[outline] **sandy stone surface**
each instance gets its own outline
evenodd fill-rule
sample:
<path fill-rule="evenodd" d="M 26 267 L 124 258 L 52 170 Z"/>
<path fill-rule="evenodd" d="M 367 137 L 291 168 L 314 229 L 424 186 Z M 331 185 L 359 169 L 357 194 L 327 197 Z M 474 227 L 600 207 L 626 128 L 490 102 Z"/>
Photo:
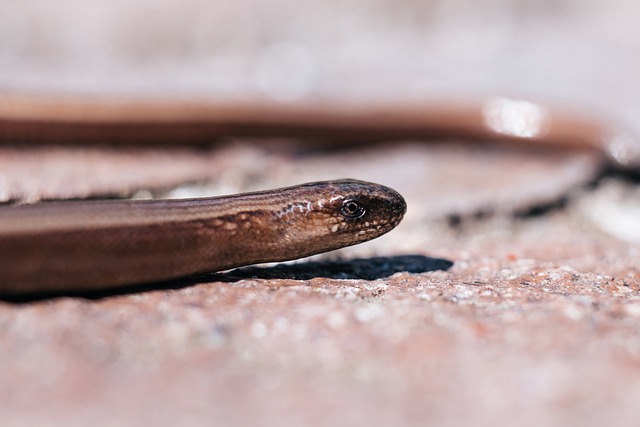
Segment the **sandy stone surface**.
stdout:
<path fill-rule="evenodd" d="M 626 225 L 627 236 L 616 235 L 607 228 L 637 214 L 639 202 L 637 185 L 614 176 L 599 180 L 595 187 L 576 184 L 588 181 L 595 171 L 569 157 L 560 163 L 553 153 L 521 153 L 498 149 L 485 152 L 486 161 L 502 162 L 503 168 L 467 174 L 478 153 L 460 148 L 408 143 L 384 145 L 353 151 L 294 155 L 241 144 L 222 150 L 224 159 L 266 159 L 259 179 L 234 170 L 213 180 L 212 188 L 247 188 L 320 178 L 311 172 L 320 165 L 323 173 L 341 177 L 346 168 L 354 178 L 373 179 L 368 173 L 374 165 L 378 181 L 394 186 L 407 197 L 409 212 L 400 227 L 376 241 L 288 266 L 251 268 L 190 279 L 163 287 L 109 295 L 0 302 L 0 409 L 4 425 L 253 425 L 524 425 L 636 425 L 640 359 L 640 251 L 635 220 Z M 521 213 L 540 204 L 540 181 L 546 181 L 547 210 L 533 214 Z M 444 163 L 437 181 L 423 163 L 425 157 L 438 158 L 433 164 Z M 202 185 L 174 190 L 192 195 L 208 187 Z M 595 214 L 607 207 L 604 218 Z"/>

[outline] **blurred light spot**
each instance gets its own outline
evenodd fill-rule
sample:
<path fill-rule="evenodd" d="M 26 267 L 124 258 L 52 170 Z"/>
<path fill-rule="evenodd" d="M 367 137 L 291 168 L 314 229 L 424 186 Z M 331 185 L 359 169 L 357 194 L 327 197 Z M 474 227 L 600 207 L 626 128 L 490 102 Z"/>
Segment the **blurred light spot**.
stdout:
<path fill-rule="evenodd" d="M 640 218 L 640 204 L 634 203 L 607 204 L 604 202 L 595 206 L 595 211 L 590 213 L 591 220 L 599 226 L 601 230 L 610 235 L 629 242 L 640 242 L 640 226 L 637 219 Z"/>
<path fill-rule="evenodd" d="M 153 194 L 148 190 L 142 189 L 132 193 L 134 194 L 130 197 L 133 199 L 140 200 L 146 200 L 153 199 Z"/>
<path fill-rule="evenodd" d="M 291 42 L 279 42 L 266 48 L 259 57 L 256 66 L 254 80 L 258 88 L 274 98 L 284 100 L 295 100 L 307 94 L 311 90 L 315 80 L 316 72 L 316 66 L 309 50 L 299 44 Z"/>
<path fill-rule="evenodd" d="M 384 310 L 380 305 L 376 304 L 370 304 L 360 308 L 355 312 L 355 316 L 358 321 L 365 323 L 379 318 L 384 315 Z"/>
<path fill-rule="evenodd" d="M 491 99 L 484 103 L 482 114 L 486 125 L 494 131 L 500 134 L 524 138 L 533 138 L 542 136 L 546 131 L 548 123 L 548 114 L 545 109 L 538 105 L 527 101 L 515 100 L 500 97 Z"/>
<path fill-rule="evenodd" d="M 628 167 L 636 166 L 640 165 L 640 142 L 630 134 L 625 132 L 617 132 L 610 137 L 606 143 L 606 145 L 609 156 L 622 165 Z"/>
<path fill-rule="evenodd" d="M 265 324 L 261 322 L 256 322 L 251 325 L 251 326 L 250 330 L 251 334 L 254 338 L 264 338 L 267 334 L 268 330 Z"/>
<path fill-rule="evenodd" d="M 602 183 L 596 191 L 582 199 L 578 205 L 580 212 L 602 231 L 619 239 L 630 242 L 640 242 L 640 206 L 640 190 L 631 185 L 625 185 L 617 181 L 610 180 Z"/>

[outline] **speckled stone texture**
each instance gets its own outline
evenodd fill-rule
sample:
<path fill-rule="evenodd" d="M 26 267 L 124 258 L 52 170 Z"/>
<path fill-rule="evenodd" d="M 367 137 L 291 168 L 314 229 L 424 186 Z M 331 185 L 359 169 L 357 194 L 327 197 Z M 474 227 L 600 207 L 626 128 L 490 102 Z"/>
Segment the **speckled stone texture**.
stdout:
<path fill-rule="evenodd" d="M 494 173 L 466 174 L 478 159 L 476 151 L 421 144 L 390 144 L 350 151 L 297 155 L 241 144 L 220 151 L 220 158 L 249 160 L 264 158 L 261 180 L 254 180 L 232 168 L 228 175 L 215 170 L 212 188 L 229 187 L 235 181 L 240 188 L 303 180 L 320 164 L 324 173 L 341 176 L 343 167 L 360 179 L 374 166 L 381 182 L 392 184 L 407 197 L 409 208 L 405 221 L 394 231 L 373 242 L 287 266 L 246 268 L 122 294 L 0 302 L 0 411 L 4 425 L 241 425 L 495 425 L 634 425 L 638 421 L 637 402 L 640 395 L 640 247 L 638 241 L 611 234 L 603 224 L 617 223 L 639 209 L 638 186 L 619 177 L 602 178 L 597 186 L 583 186 L 596 172 L 571 157 L 560 163 L 554 154 L 527 153 L 498 149 L 485 152 L 486 161 L 506 165 Z M 542 180 L 548 187 L 545 212 L 520 213 L 539 205 L 538 192 Z M 417 166 L 431 156 L 440 159 L 439 180 L 431 177 L 435 170 Z M 574 170 L 570 191 L 562 179 L 546 180 L 539 175 L 562 177 Z M 204 191 L 205 186 L 183 187 L 179 193 Z M 519 167 L 519 162 L 538 164 L 540 170 Z M 564 203 L 548 204 L 554 191 Z M 637 221 L 627 226 L 631 239 L 638 226 Z M 142 159 L 139 168 L 153 167 L 153 162 Z M 593 215 L 607 205 L 605 219 Z M 382 166 L 402 162 L 403 168 Z"/>

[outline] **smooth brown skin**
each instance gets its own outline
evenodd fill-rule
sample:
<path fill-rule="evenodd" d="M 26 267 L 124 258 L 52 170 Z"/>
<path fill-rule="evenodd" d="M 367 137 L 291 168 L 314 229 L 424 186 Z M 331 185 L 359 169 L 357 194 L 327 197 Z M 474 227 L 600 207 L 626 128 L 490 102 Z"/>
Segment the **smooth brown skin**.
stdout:
<path fill-rule="evenodd" d="M 314 138 L 315 142 L 337 140 L 349 142 L 375 139 L 453 137 L 479 141 L 484 140 L 596 150 L 613 165 L 627 169 L 640 168 L 640 140 L 621 127 L 603 119 L 506 98 L 492 98 L 478 101 L 372 102 L 359 103 L 325 100 L 306 102 L 247 101 L 180 99 L 133 99 L 110 97 L 36 96 L 19 93 L 0 93 L 0 142 L 59 143 L 119 143 L 210 144 L 221 138 L 231 136 L 249 136 L 276 137 L 289 136 Z M 515 132 L 492 125 L 489 116 L 498 104 L 500 120 L 512 125 L 529 125 L 535 121 L 535 114 L 518 112 L 524 103 L 542 112 L 538 129 L 532 132 Z"/>
<path fill-rule="evenodd" d="M 219 270 L 252 263 L 292 259 L 357 243 L 388 231 L 386 227 L 360 235 L 361 228 L 347 228 L 343 234 L 326 232 L 340 216 L 336 209 L 302 214 L 293 212 L 278 219 L 275 214 L 289 204 L 330 199 L 348 186 L 354 195 L 375 193 L 393 205 L 399 196 L 391 190 L 346 182 L 299 187 L 263 193 L 192 201 L 111 202 L 75 202 L 0 209 L 0 293 L 18 293 L 102 289 L 164 280 L 202 272 Z M 0 95 L 0 142 L 15 143 L 173 143 L 210 144 L 226 136 L 285 136 L 312 137 L 317 141 L 359 141 L 371 139 L 449 137 L 597 150 L 613 165 L 629 169 L 640 168 L 640 145 L 637 139 L 610 123 L 521 101 L 498 98 L 475 102 L 374 103 L 314 102 L 218 102 L 210 100 L 147 100 L 58 96 L 47 97 L 5 93 Z M 395 225 L 405 208 L 376 208 L 368 214 Z"/>
<path fill-rule="evenodd" d="M 0 294 L 47 293 L 109 289 L 172 279 L 200 273 L 212 272 L 255 263 L 289 260 L 336 249 L 376 238 L 394 228 L 401 221 L 406 209 L 405 201 L 397 192 L 384 186 L 355 180 L 342 180 L 314 183 L 274 190 L 229 196 L 186 200 L 61 202 L 0 208 Z"/>

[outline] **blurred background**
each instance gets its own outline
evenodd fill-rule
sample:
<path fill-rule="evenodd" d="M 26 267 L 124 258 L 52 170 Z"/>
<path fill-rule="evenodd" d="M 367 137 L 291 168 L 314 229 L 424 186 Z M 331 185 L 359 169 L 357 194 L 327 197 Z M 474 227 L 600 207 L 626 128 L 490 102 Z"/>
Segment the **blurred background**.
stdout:
<path fill-rule="evenodd" d="M 282 0 L 265 2 L 244 0 L 231 3 L 203 1 L 63 1 L 28 0 L 19 2 L 0 1 L 0 90 L 29 94 L 97 94 L 214 100 L 249 100 L 310 101 L 326 99 L 345 101 L 424 101 L 443 102 L 487 99 L 501 95 L 565 108 L 622 126 L 640 134 L 640 55 L 640 3 L 628 0 L 615 0 L 606 4 L 593 0 L 546 0 L 533 3 L 519 0 L 445 1 L 347 1 L 306 4 Z M 376 172 L 354 159 L 346 171 L 329 169 L 327 163 L 301 177 L 280 172 L 290 156 L 276 157 L 269 167 L 272 150 L 250 145 L 254 155 L 221 162 L 218 154 L 168 151 L 55 150 L 10 152 L 12 158 L 20 155 L 21 163 L 0 156 L 5 175 L 0 177 L 0 199 L 32 201 L 42 198 L 81 197 L 93 193 L 130 194 L 137 189 L 174 187 L 183 182 L 237 181 L 211 190 L 214 194 L 347 175 L 365 179 L 385 181 L 411 193 L 411 182 L 422 182 L 419 196 L 430 195 L 429 183 L 452 185 L 451 191 L 442 191 L 436 202 L 451 194 L 458 200 L 486 192 L 481 204 L 506 203 L 520 208 L 556 199 L 576 183 L 591 179 L 600 171 L 591 161 L 575 156 L 539 161 L 535 156 L 526 161 L 516 160 L 517 168 L 542 168 L 542 175 L 533 175 L 535 198 L 524 204 L 513 201 L 521 194 L 519 186 L 505 186 L 506 196 L 487 190 L 487 171 L 501 172 L 490 161 L 474 162 L 475 151 L 464 164 L 438 169 L 433 149 L 420 148 L 385 168 L 383 155 Z M 414 163 L 418 173 L 396 178 L 412 166 L 403 161 L 418 150 L 426 150 L 427 159 Z M 240 165 L 247 166 L 251 180 L 227 176 Z M 551 192 L 542 177 L 554 173 L 560 185 Z M 491 183 L 515 176 L 508 171 L 504 176 L 488 176 Z M 548 170 L 554 160 L 563 170 Z M 166 169 L 161 175 L 151 169 Z M 507 164 L 501 156 L 495 162 Z"/>
<path fill-rule="evenodd" d="M 604 3 L 594 0 L 548 0 L 529 2 L 519 0 L 367 1 L 350 0 L 303 4 L 288 0 L 219 2 L 191 0 L 135 1 L 68 1 L 25 0 L 0 2 L 0 84 L 6 88 L 68 91 L 230 97 L 260 96 L 291 100 L 314 96 L 423 98 L 427 96 L 516 95 L 592 108 L 638 125 L 638 54 L 640 39 L 640 4 L 630 0 L 616 0 Z"/>

